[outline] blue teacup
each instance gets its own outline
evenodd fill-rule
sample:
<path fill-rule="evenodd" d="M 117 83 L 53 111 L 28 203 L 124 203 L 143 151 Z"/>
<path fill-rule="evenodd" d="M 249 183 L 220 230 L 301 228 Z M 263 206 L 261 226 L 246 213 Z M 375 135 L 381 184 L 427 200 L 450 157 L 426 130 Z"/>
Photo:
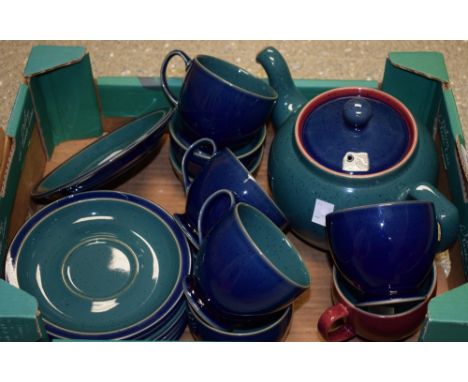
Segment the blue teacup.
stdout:
<path fill-rule="evenodd" d="M 187 128 L 191 130 L 197 137 L 210 137 L 220 146 L 227 146 L 247 140 L 262 128 L 267 121 L 277 99 L 277 93 L 265 82 L 255 77 L 245 70 L 220 59 L 205 55 L 199 55 L 192 59 L 185 53 L 179 50 L 173 50 L 165 58 L 161 67 L 161 82 L 163 90 L 168 98 L 177 108 Z M 186 74 L 178 99 L 173 95 L 168 86 L 166 78 L 166 72 L 168 64 L 175 55 L 182 58 L 186 66 Z"/>
<path fill-rule="evenodd" d="M 255 207 L 265 214 L 272 222 L 282 229 L 286 228 L 288 224 L 286 217 L 264 190 L 258 184 L 249 172 L 228 148 L 217 151 L 216 144 L 210 139 L 204 138 L 194 143 L 185 153 L 182 163 L 182 169 L 184 184 L 187 194 L 186 212 L 182 214 L 175 214 L 174 217 L 192 244 L 198 249 L 197 230 L 197 224 L 200 211 L 207 198 L 218 190 L 225 189 L 232 191 L 237 202 L 245 202 Z M 209 159 L 193 181 L 189 177 L 188 167 L 192 157 L 200 148 L 211 153 L 211 159 Z"/>
<path fill-rule="evenodd" d="M 220 192 L 206 204 L 200 214 L 199 223 L 200 249 L 194 258 L 193 277 L 197 285 L 199 298 L 211 307 L 210 309 L 228 317 L 266 315 L 276 312 L 287 307 L 311 285 L 309 273 L 299 253 L 281 230 L 265 215 L 257 209 L 246 203 L 238 203 L 228 209 L 228 203 L 224 203 L 225 213 L 223 218 L 221 208 L 216 211 L 216 222 L 213 226 L 213 211 L 211 204 L 219 207 Z"/>
<path fill-rule="evenodd" d="M 328 236 L 333 260 L 339 270 L 346 279 L 369 300 L 411 296 L 415 294 L 423 281 L 430 271 L 438 246 L 438 226 L 432 202 L 406 201 L 357 207 L 338 211 L 327 215 L 326 220 Z"/>

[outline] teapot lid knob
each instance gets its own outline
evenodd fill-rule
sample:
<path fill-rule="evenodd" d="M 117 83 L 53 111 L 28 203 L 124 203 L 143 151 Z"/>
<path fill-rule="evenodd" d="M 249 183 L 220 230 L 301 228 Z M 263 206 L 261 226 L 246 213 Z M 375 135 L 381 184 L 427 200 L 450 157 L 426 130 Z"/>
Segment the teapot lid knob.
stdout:
<path fill-rule="evenodd" d="M 344 117 L 347 123 L 352 127 L 356 128 L 360 128 L 365 126 L 372 116 L 372 107 L 370 103 L 366 99 L 362 97 L 353 97 L 347 101 L 344 105 L 343 110 Z"/>

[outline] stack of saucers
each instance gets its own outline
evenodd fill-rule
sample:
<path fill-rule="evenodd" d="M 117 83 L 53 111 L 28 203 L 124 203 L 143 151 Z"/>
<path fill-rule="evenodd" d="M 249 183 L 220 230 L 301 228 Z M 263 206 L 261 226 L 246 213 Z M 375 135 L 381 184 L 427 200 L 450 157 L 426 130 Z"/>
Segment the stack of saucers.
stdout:
<path fill-rule="evenodd" d="M 154 203 L 134 195 L 111 191 L 93 191 L 68 196 L 53 202 L 40 210 L 25 223 L 11 244 L 6 263 L 6 280 L 34 296 L 38 302 L 48 335 L 52 338 L 66 339 L 121 340 L 177 340 L 182 334 L 188 321 L 182 282 L 191 270 L 190 250 L 185 237 L 170 214 Z"/>
<path fill-rule="evenodd" d="M 182 161 L 184 155 L 191 145 L 199 139 L 186 127 L 178 112 L 176 112 L 169 124 L 170 142 L 170 150 L 169 154 L 171 165 L 177 177 L 182 181 L 182 171 L 181 167 Z M 261 162 L 263 155 L 266 136 L 266 126 L 264 126 L 246 141 L 229 146 L 232 152 L 249 171 L 251 173 L 255 173 Z M 193 156 L 189 169 L 188 169 L 190 178 L 194 178 L 199 172 L 203 166 L 210 158 L 209 154 L 199 149 Z"/>

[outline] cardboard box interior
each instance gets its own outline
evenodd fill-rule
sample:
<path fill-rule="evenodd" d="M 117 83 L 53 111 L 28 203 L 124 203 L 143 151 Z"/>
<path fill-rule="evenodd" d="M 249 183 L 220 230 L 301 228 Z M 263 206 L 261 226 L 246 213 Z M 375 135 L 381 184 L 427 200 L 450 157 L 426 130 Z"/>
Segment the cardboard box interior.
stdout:
<path fill-rule="evenodd" d="M 83 148 L 103 131 L 108 132 L 122 125 L 135 117 L 168 104 L 157 78 L 117 77 L 102 77 L 93 82 L 90 90 L 91 69 L 88 56 L 83 49 L 52 53 L 52 62 L 44 62 L 45 54 L 51 55 L 49 49 L 33 51 L 25 73 L 26 85 L 21 84 L 7 129 L 0 132 L 0 145 L 3 149 L 0 168 L 2 183 L 0 203 L 1 209 L 0 232 L 4 239 L 0 245 L 0 263 L 3 264 L 6 248 L 22 224 L 33 211 L 40 207 L 31 202 L 29 196 L 33 187 L 42 177 L 71 155 Z M 452 270 L 448 279 L 439 271 L 438 295 L 464 283 L 463 269 L 467 268 L 468 240 L 468 218 L 466 184 L 467 155 L 464 149 L 464 141 L 453 95 L 448 84 L 448 76 L 441 55 L 433 52 L 415 53 L 406 52 L 389 54 L 381 88 L 397 97 L 407 105 L 418 121 L 423 122 L 437 140 L 441 161 L 439 188 L 453 200 L 459 209 L 461 218 L 460 239 L 450 250 Z M 328 256 L 289 234 L 303 256 L 312 276 L 312 288 L 296 303 L 296 315 L 288 340 L 321 340 L 315 328 L 318 317 L 331 303 L 329 289 L 331 265 Z M 168 157 L 168 142 L 165 143 L 158 157 L 148 166 L 131 179 L 119 186 L 118 190 L 137 193 L 158 203 L 172 213 L 184 210 L 184 193 L 170 167 Z M 296 84 L 308 99 L 328 89 L 345 86 L 358 86 L 379 87 L 378 81 L 296 80 Z M 268 189 L 266 159 L 274 131 L 269 128 L 265 154 L 257 178 L 263 188 Z M 169 86 L 177 92 L 183 82 L 180 78 L 170 79 Z M 67 79 L 82 76 L 82 80 L 63 86 Z M 186 332 L 183 339 L 191 338 Z M 34 54 L 39 63 L 34 64 Z M 76 118 L 69 118 L 72 112 Z"/>

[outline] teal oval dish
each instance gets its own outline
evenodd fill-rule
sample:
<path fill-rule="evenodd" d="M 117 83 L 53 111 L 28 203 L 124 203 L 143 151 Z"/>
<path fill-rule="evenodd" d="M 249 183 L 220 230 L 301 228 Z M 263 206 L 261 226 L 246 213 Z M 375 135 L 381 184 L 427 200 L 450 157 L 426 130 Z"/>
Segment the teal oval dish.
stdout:
<path fill-rule="evenodd" d="M 31 196 L 34 201 L 40 203 L 48 203 L 61 197 L 72 194 L 104 187 L 123 176 L 157 149 L 158 144 L 173 113 L 173 109 L 160 109 L 138 118 L 97 140 L 70 158 L 41 180 L 34 189 Z"/>
<path fill-rule="evenodd" d="M 25 223 L 13 241 L 7 256 L 6 280 L 36 297 L 49 334 L 53 337 L 72 338 L 101 338 L 110 339 L 131 337 L 151 326 L 163 321 L 179 302 L 182 294 L 182 280 L 189 273 L 191 264 L 189 246 L 170 214 L 155 204 L 134 195 L 110 191 L 96 191 L 69 196 L 52 203 L 41 210 Z"/>

